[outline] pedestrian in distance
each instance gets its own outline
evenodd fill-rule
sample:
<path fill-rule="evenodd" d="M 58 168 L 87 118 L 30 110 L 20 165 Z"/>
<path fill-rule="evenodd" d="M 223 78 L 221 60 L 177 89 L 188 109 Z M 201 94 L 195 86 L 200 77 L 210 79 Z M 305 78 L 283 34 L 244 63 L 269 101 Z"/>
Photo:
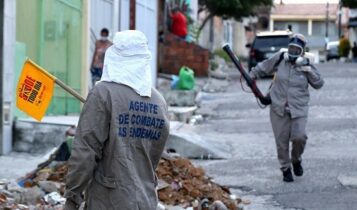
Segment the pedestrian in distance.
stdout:
<path fill-rule="evenodd" d="M 156 188 L 157 184 L 157 178 L 155 172 L 169 134 L 169 119 L 166 102 L 160 93 L 152 87 L 151 72 L 151 54 L 148 48 L 148 40 L 142 32 L 134 30 L 116 32 L 111 48 L 110 46 L 105 55 L 102 79 L 91 89 L 81 113 L 72 148 L 71 156 L 68 162 L 68 174 L 66 180 L 66 199 L 65 210 L 73 210 L 79 208 L 83 200 L 85 200 L 85 209 L 90 210 L 104 210 L 108 209 L 125 210 L 136 210 L 141 209 L 156 210 L 158 203 Z"/>
<path fill-rule="evenodd" d="M 92 79 L 92 86 L 94 86 L 97 81 L 99 81 L 102 75 L 103 66 L 104 60 L 104 56 L 107 49 L 109 47 L 113 44 L 112 43 L 108 38 L 109 34 L 109 30 L 105 28 L 103 28 L 100 33 L 100 39 L 98 39 L 95 43 L 95 48 L 92 59 L 91 66 L 91 70 L 90 68 Z"/>
<path fill-rule="evenodd" d="M 169 15 L 170 15 L 171 19 L 171 32 L 177 36 L 178 36 L 183 39 L 186 39 L 187 33 L 187 20 L 185 16 L 180 10 L 178 7 L 176 7 L 172 9 Z"/>
<path fill-rule="evenodd" d="M 354 41 L 353 46 L 351 49 L 352 53 L 352 61 L 355 63 L 357 63 L 357 43 L 355 42 Z"/>
<path fill-rule="evenodd" d="M 317 90 L 323 86 L 324 81 L 316 67 L 312 64 L 311 59 L 307 58 L 304 51 L 306 44 L 305 37 L 301 34 L 295 34 L 289 41 L 287 52 L 278 52 L 270 58 L 263 61 L 253 68 L 250 75 L 254 80 L 275 73 L 275 77 L 270 90 L 271 103 L 270 108 L 270 119 L 275 139 L 278 159 L 280 164 L 283 175 L 283 181 L 288 182 L 294 181 L 290 166 L 292 165 L 295 176 L 303 176 L 302 155 L 304 151 L 307 139 L 306 127 L 309 105 L 309 85 Z M 291 141 L 291 157 L 289 152 L 290 145 Z"/>

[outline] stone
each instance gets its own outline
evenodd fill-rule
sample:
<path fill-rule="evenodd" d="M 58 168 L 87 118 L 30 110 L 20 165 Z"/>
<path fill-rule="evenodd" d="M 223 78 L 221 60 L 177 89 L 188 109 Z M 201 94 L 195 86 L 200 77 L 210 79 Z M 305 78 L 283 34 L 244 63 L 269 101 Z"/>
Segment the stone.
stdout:
<path fill-rule="evenodd" d="M 17 209 L 22 210 L 26 210 L 30 208 L 26 205 L 21 204 L 17 204 Z"/>
<path fill-rule="evenodd" d="M 217 200 L 218 201 L 214 201 L 210 206 L 209 209 L 212 210 L 228 210 L 228 209 L 225 204 L 221 201 Z"/>
<path fill-rule="evenodd" d="M 58 192 L 53 192 L 49 194 L 48 194 L 45 196 L 44 197 L 45 202 L 52 205 L 60 204 L 64 205 L 66 201 L 66 199 L 61 196 Z"/>
<path fill-rule="evenodd" d="M 166 209 L 169 210 L 186 210 L 182 207 L 178 206 L 166 206 Z"/>
<path fill-rule="evenodd" d="M 15 199 L 10 197 L 7 197 L 7 201 L 6 201 L 8 205 L 12 205 L 15 204 Z"/>
<path fill-rule="evenodd" d="M 24 188 L 20 187 L 16 182 L 12 181 L 7 185 L 6 189 L 8 190 L 8 191 L 13 193 L 14 192 L 20 192 L 20 193 L 24 191 Z"/>
<path fill-rule="evenodd" d="M 204 122 L 204 119 L 202 115 L 194 115 L 190 117 L 189 122 L 190 125 L 195 125 L 200 124 Z"/>
<path fill-rule="evenodd" d="M 7 196 L 5 196 L 5 195 L 0 193 L 0 204 L 7 202 Z"/>
<path fill-rule="evenodd" d="M 26 188 L 26 190 L 21 194 L 23 203 L 30 205 L 31 204 L 35 204 L 40 201 L 40 200 L 44 195 L 45 193 L 38 187 L 37 186 L 30 188 Z"/>
<path fill-rule="evenodd" d="M 39 181 L 38 184 L 40 188 L 44 191 L 48 193 L 55 192 L 59 192 L 61 186 L 60 183 L 58 183 L 51 181 Z"/>
<path fill-rule="evenodd" d="M 156 190 L 160 190 L 165 188 L 171 185 L 168 184 L 168 183 L 161 179 L 158 179 L 158 184 L 156 188 L 158 189 Z"/>
<path fill-rule="evenodd" d="M 165 210 L 165 206 L 161 203 L 159 201 L 157 208 L 157 210 Z"/>
<path fill-rule="evenodd" d="M 3 194 L 8 197 L 13 197 L 13 193 L 10 192 L 4 189 L 0 189 L 0 194 Z"/>

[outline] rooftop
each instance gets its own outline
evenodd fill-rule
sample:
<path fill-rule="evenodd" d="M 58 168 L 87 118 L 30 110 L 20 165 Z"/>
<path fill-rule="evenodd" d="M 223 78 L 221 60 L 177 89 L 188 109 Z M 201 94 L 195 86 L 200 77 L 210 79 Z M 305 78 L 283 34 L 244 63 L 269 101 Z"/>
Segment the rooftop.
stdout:
<path fill-rule="evenodd" d="M 317 18 L 321 19 L 326 17 L 326 4 L 276 4 L 272 9 L 271 15 L 273 19 L 280 18 L 299 17 L 303 19 L 304 18 Z M 338 8 L 338 4 L 330 4 L 329 7 L 329 18 L 331 19 L 335 19 L 336 17 L 337 12 Z"/>

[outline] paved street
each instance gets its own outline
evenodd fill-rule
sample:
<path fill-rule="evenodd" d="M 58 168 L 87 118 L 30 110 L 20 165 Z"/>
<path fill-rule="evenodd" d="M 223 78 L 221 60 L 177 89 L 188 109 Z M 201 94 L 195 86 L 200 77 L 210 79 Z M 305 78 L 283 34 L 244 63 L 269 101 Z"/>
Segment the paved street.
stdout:
<path fill-rule="evenodd" d="M 218 183 L 229 186 L 239 195 L 251 200 L 252 204 L 246 209 L 272 209 L 339 210 L 357 210 L 357 188 L 343 186 L 337 178 L 344 176 L 357 178 L 357 65 L 334 63 L 330 64 L 322 64 L 318 66 L 325 79 L 325 86 L 319 91 L 311 90 L 311 103 L 308 125 L 308 141 L 304 156 L 303 164 L 305 171 L 303 178 L 296 178 L 294 183 L 283 183 L 281 174 L 276 156 L 275 144 L 269 120 L 269 109 L 259 109 L 253 96 L 241 90 L 238 80 L 238 75 L 234 74 L 226 92 L 222 93 L 203 93 L 201 108 L 199 112 L 207 117 L 205 123 L 196 126 L 197 131 L 205 137 L 230 146 L 231 150 L 231 158 L 226 160 L 196 161 L 196 163 L 204 167 L 209 175 L 215 178 Z M 265 91 L 270 82 L 266 80 L 258 83 L 261 89 Z"/>

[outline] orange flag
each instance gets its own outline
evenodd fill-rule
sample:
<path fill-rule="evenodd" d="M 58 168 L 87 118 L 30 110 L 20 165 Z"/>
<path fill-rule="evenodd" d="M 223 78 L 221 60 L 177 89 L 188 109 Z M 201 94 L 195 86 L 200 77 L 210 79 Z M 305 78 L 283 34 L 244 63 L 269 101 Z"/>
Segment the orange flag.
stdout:
<path fill-rule="evenodd" d="M 23 67 L 22 72 L 17 85 L 16 98 L 16 104 L 18 108 L 37 120 L 41 122 L 41 120 L 45 114 L 52 97 L 53 93 L 54 85 L 56 78 L 50 74 L 45 70 L 29 59 L 27 59 Z"/>

